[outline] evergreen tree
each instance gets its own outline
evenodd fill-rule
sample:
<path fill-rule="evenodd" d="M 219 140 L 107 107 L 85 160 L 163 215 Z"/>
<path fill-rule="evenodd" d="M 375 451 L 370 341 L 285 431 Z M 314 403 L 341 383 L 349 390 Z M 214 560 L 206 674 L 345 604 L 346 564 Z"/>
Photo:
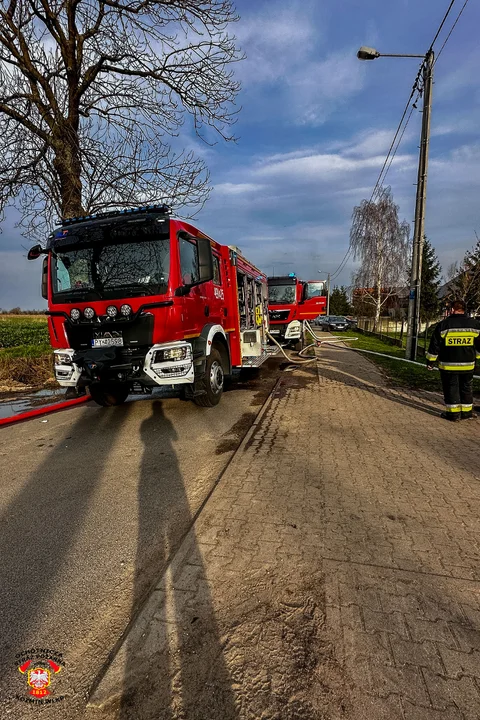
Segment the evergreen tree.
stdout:
<path fill-rule="evenodd" d="M 461 299 L 466 303 L 467 311 L 476 315 L 480 314 L 480 239 L 477 238 L 477 242 L 471 251 L 467 251 L 460 266 L 458 275 L 452 280 L 450 285 L 449 300 Z"/>
<path fill-rule="evenodd" d="M 353 309 L 348 299 L 347 288 L 343 286 L 339 287 L 335 285 L 330 296 L 330 315 L 347 315 L 352 314 Z"/>
<path fill-rule="evenodd" d="M 424 236 L 422 267 L 422 276 L 420 302 L 420 317 L 421 321 L 429 323 L 437 319 L 441 310 L 441 304 L 438 295 L 441 279 L 441 266 L 436 255 L 435 250 L 426 236 Z"/>

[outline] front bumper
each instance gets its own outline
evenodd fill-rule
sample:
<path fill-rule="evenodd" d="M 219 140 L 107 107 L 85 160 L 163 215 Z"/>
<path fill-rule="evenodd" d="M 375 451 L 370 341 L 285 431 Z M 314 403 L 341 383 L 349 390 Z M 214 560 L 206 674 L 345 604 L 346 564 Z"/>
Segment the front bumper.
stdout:
<path fill-rule="evenodd" d="M 186 384 L 194 382 L 194 369 L 192 348 L 191 344 L 183 341 L 176 341 L 178 342 L 159 344 L 152 346 L 146 355 L 143 370 L 146 375 L 159 385 Z M 176 360 L 158 360 L 159 356 L 166 353 L 164 351 L 174 351 L 179 352 L 183 351 L 185 356 Z"/>
<path fill-rule="evenodd" d="M 299 320 L 294 320 L 288 324 L 285 334 L 285 340 L 297 340 L 301 338 L 302 330 L 302 324 Z"/>
<path fill-rule="evenodd" d="M 132 350 L 125 348 L 112 348 L 83 351 L 77 351 L 70 348 L 54 351 L 54 368 L 56 381 L 63 387 L 82 387 L 98 382 L 114 380 L 120 382 L 147 386 L 194 383 L 194 369 L 192 347 L 190 343 L 183 341 L 169 343 L 157 344 L 143 351 L 139 348 Z"/>
<path fill-rule="evenodd" d="M 272 336 L 277 340 L 293 341 L 301 339 L 302 331 L 302 322 L 295 320 L 289 323 L 277 324 L 270 324 L 269 331 Z"/>
<path fill-rule="evenodd" d="M 55 378 L 61 387 L 76 387 L 81 375 L 81 368 L 73 362 L 73 357 L 76 351 L 72 349 L 66 349 L 62 350 L 54 350 L 54 370 Z"/>

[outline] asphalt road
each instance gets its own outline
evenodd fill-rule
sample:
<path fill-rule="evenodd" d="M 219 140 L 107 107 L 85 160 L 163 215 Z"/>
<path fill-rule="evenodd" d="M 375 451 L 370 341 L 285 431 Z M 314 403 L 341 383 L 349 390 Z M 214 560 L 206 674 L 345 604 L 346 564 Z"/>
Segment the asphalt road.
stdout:
<path fill-rule="evenodd" d="M 154 583 L 158 580 L 196 515 L 271 390 L 278 375 L 279 361 L 272 358 L 256 379 L 233 383 L 217 408 L 205 409 L 172 397 L 137 399 L 117 408 L 104 409 L 91 404 L 0 430 L 0 706 L 9 718 L 24 718 L 30 708 L 15 696 L 29 697 L 26 676 L 18 672 L 18 653 L 33 648 L 47 648 L 63 655 L 65 666 L 50 687 L 67 698 L 59 704 L 41 708 L 42 718 L 83 718 L 86 697 L 91 684 Z"/>

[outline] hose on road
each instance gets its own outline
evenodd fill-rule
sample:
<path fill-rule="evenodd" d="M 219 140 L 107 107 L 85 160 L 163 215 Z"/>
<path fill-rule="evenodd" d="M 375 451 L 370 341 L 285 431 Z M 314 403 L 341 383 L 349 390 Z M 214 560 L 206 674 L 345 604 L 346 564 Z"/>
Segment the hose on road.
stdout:
<path fill-rule="evenodd" d="M 284 356 L 290 363 L 299 364 L 301 365 L 313 362 L 317 359 L 315 357 L 307 359 L 297 360 L 287 355 L 284 349 L 272 335 L 267 331 L 267 335 L 269 339 L 276 344 Z M 306 350 L 315 345 L 317 343 L 312 343 L 301 350 L 298 354 L 301 356 Z"/>
<path fill-rule="evenodd" d="M 10 425 L 55 412 L 87 402 L 92 399 L 89 394 L 81 397 L 37 408 L 5 418 L 0 419 L 0 426 L 5 426 Z"/>
<path fill-rule="evenodd" d="M 354 352 L 364 353 L 395 360 L 407 363 L 421 367 L 425 368 L 425 363 L 414 361 L 404 358 L 383 353 L 357 348 L 346 347 L 340 349 L 348 349 Z M 338 343 L 327 341 L 323 341 L 322 344 L 329 345 L 337 348 L 339 347 Z M 480 380 L 480 375 L 474 375 L 473 378 L 479 380 Z M 345 338 L 345 340 L 355 340 L 359 338 Z M 434 366 L 433 368 L 435 371 L 439 371 L 439 368 Z"/>

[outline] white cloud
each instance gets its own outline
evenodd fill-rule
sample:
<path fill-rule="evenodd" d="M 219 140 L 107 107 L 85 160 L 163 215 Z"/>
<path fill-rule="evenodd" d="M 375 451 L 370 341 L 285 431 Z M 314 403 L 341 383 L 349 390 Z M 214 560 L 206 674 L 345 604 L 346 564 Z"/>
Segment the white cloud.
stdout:
<path fill-rule="evenodd" d="M 453 70 L 447 71 L 448 64 L 442 65 L 441 59 L 439 62 L 440 73 L 436 68 L 436 76 L 434 101 L 444 102 L 445 101 L 451 102 L 453 98 L 466 89 L 472 87 L 478 88 L 478 69 L 480 62 L 480 50 L 477 48 L 466 57 L 456 59 Z"/>
<path fill-rule="evenodd" d="M 323 60 L 315 62 L 311 61 L 291 72 L 288 83 L 293 102 L 292 108 L 296 123 L 315 126 L 323 123 L 338 107 L 342 103 L 363 88 L 364 68 L 356 59 L 352 48 L 348 48 L 343 51 L 337 52 L 329 55 Z"/>
<path fill-rule="evenodd" d="M 258 119 L 271 112 L 282 122 L 298 125 L 317 126 L 323 123 L 342 103 L 363 87 L 364 67 L 356 60 L 353 46 L 327 53 L 323 43 L 324 30 L 318 18 L 318 8 L 314 2 L 290 2 L 269 0 L 268 6 L 263 6 L 255 13 L 240 21 L 236 33 L 247 58 L 237 69 L 237 75 L 242 81 L 245 91 L 255 100 Z"/>
<path fill-rule="evenodd" d="M 339 154 L 313 154 L 307 156 L 274 161 L 252 171 L 254 176 L 267 177 L 286 177 L 308 181 L 315 179 L 324 182 L 330 182 L 332 174 L 343 176 L 366 169 L 375 168 L 381 168 L 384 157 L 380 156 L 362 157 L 363 158 L 346 157 Z M 395 166 L 411 165 L 411 157 L 407 155 L 397 155 L 394 160 Z"/>
<path fill-rule="evenodd" d="M 264 189 L 264 186 L 259 184 L 243 182 L 239 183 L 226 182 L 215 185 L 214 192 L 220 195 L 232 195 L 236 196 L 248 194 L 260 191 Z"/>
<path fill-rule="evenodd" d="M 319 29 L 315 26 L 312 11 L 312 3 L 298 0 L 291 2 L 269 0 L 268 9 L 265 7 L 241 20 L 235 29 L 239 41 L 248 58 L 239 66 L 237 74 L 248 86 L 272 82 L 285 77 L 293 63 L 303 62 L 315 44 L 320 41 Z"/>

